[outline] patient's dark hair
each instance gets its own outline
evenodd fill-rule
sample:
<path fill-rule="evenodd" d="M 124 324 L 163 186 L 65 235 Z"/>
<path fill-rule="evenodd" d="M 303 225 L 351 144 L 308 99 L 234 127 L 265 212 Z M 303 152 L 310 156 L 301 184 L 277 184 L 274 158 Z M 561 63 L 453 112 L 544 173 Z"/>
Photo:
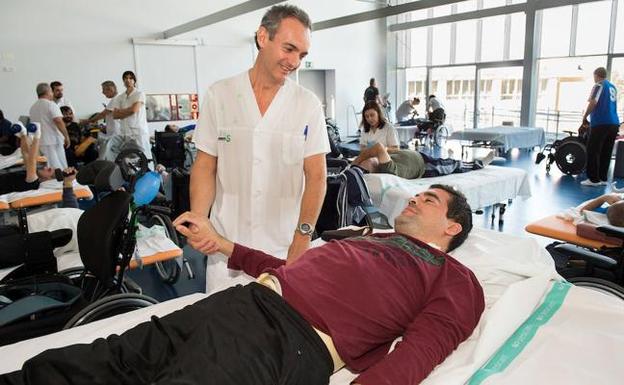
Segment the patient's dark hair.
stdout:
<path fill-rule="evenodd" d="M 433 184 L 428 188 L 443 190 L 449 194 L 451 199 L 448 203 L 446 218 L 454 220 L 457 223 L 461 225 L 462 229 L 460 233 L 456 234 L 450 241 L 447 252 L 449 252 L 460 246 L 467 238 L 473 226 L 472 221 L 472 211 L 463 193 L 450 186 L 441 184 Z"/>
<path fill-rule="evenodd" d="M 624 227 L 624 202 L 618 202 L 610 206 L 609 206 L 606 212 L 608 220 L 611 225 L 620 227 Z"/>

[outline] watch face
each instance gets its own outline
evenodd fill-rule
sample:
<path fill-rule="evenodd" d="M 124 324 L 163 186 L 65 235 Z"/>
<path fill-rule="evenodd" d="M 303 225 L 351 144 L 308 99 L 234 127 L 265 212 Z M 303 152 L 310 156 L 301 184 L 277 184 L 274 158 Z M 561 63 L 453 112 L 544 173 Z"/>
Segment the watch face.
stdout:
<path fill-rule="evenodd" d="M 303 223 L 299 225 L 300 230 L 305 233 L 310 233 L 312 229 L 310 224 L 306 223 Z"/>

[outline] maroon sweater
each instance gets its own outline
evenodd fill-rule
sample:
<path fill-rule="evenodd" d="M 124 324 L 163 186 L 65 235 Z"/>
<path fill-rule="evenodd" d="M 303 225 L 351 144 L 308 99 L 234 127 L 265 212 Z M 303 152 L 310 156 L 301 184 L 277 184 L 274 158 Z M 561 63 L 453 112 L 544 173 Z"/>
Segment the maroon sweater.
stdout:
<path fill-rule="evenodd" d="M 267 271 L 280 281 L 283 298 L 313 326 L 331 336 L 339 354 L 349 368 L 362 374 L 354 381 L 363 385 L 392 384 L 418 384 L 464 340 L 469 337 L 477 324 L 484 307 L 483 291 L 472 272 L 450 256 L 408 236 L 391 233 L 335 241 L 306 251 L 295 264 L 285 265 L 285 261 L 270 256 L 262 252 L 236 244 L 228 265 L 232 269 L 242 270 L 255 277 Z M 388 354 L 392 341 L 402 336 L 402 341 Z"/>

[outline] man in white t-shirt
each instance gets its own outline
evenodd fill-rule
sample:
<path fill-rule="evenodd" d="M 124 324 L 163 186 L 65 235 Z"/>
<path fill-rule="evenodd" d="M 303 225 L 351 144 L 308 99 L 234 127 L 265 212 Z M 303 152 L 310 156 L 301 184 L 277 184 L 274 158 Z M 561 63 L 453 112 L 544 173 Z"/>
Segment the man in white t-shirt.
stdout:
<path fill-rule="evenodd" d="M 54 81 L 50 83 L 51 90 L 52 88 L 53 99 L 52 101 L 60 107 L 66 106 L 70 107 L 76 115 L 76 110 L 68 99 L 64 95 L 64 88 L 63 84 L 59 81 Z"/>
<path fill-rule="evenodd" d="M 133 141 L 141 147 L 147 159 L 152 159 L 151 146 L 149 140 L 149 132 L 146 115 L 145 103 L 146 99 L 145 94 L 136 88 L 137 79 L 135 74 L 131 71 L 125 71 L 121 77 L 127 90 L 116 97 L 113 112 L 113 118 L 120 119 L 120 133 L 121 141 L 109 144 L 109 150 L 115 145 L 122 147 L 124 141 Z"/>
<path fill-rule="evenodd" d="M 102 94 L 109 100 L 102 111 L 88 119 L 87 122 L 94 123 L 102 119 L 105 119 L 105 129 L 98 133 L 98 140 L 100 159 L 103 159 L 106 151 L 106 147 L 108 142 L 111 138 L 120 134 L 120 120 L 113 118 L 113 111 L 120 106 L 119 105 L 117 96 L 118 94 L 116 85 L 112 80 L 108 80 L 101 83 L 102 90 Z"/>
<path fill-rule="evenodd" d="M 288 75 L 298 68 L 310 45 L 310 20 L 305 12 L 291 5 L 280 5 L 270 8 L 264 16 L 255 37 L 259 52 L 253 67 L 248 71 L 213 84 L 208 90 L 204 99 L 194 139 L 198 152 L 191 173 L 190 189 L 191 211 L 207 217 L 208 212 L 216 229 L 230 238 L 275 255 L 287 256 L 291 263 L 308 248 L 324 198 L 326 187 L 325 153 L 330 151 L 321 102 L 314 94 L 288 79 Z M 207 290 L 233 282 L 227 275 L 223 256 L 209 255 L 207 278 Z"/>
<path fill-rule="evenodd" d="M 40 152 L 47 158 L 47 162 L 50 167 L 63 169 L 67 168 L 67 162 L 64 148 L 68 148 L 70 144 L 69 136 L 62 118 L 63 116 L 58 105 L 53 102 L 53 95 L 51 87 L 46 83 L 39 83 L 36 89 L 38 99 L 30 109 L 29 113 L 31 122 L 40 123 L 41 127 Z"/>

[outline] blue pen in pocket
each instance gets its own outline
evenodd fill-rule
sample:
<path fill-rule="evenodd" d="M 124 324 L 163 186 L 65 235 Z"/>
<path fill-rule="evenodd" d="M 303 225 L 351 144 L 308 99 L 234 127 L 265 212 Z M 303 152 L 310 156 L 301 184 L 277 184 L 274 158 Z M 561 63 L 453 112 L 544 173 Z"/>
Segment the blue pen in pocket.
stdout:
<path fill-rule="evenodd" d="M 308 125 L 306 125 L 304 129 L 304 133 L 303 131 L 304 136 L 304 140 L 307 140 L 308 129 Z"/>

